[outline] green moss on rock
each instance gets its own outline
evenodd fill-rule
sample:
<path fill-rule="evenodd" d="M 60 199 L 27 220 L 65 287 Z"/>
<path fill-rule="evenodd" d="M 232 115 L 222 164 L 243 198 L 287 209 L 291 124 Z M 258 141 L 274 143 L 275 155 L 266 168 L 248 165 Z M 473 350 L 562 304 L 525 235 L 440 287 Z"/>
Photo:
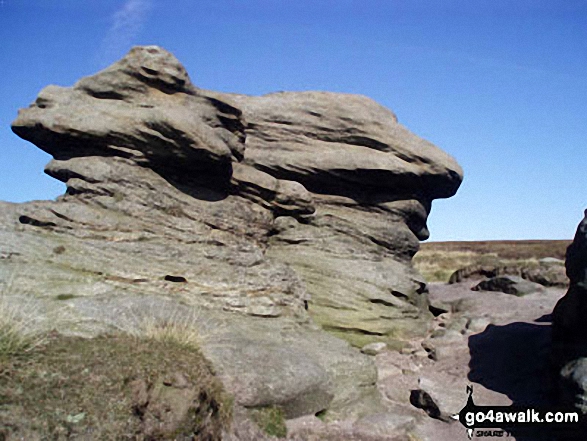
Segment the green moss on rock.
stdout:
<path fill-rule="evenodd" d="M 255 409 L 251 411 L 251 417 L 264 432 L 269 435 L 274 437 L 283 438 L 287 436 L 287 430 L 285 422 L 285 413 L 280 407 L 274 406 L 269 406 Z"/>

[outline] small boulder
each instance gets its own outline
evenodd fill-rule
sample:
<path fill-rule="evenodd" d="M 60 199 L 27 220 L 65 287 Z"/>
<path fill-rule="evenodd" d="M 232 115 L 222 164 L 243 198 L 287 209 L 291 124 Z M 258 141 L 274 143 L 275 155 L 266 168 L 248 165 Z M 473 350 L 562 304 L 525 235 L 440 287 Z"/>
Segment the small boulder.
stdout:
<path fill-rule="evenodd" d="M 555 263 L 550 261 L 543 262 L 547 259 L 540 260 L 540 265 L 536 267 L 521 268 L 521 277 L 527 280 L 547 287 L 551 286 L 566 287 L 569 281 L 566 275 L 564 264 Z"/>
<path fill-rule="evenodd" d="M 435 361 L 448 359 L 455 356 L 455 353 L 459 351 L 463 345 L 465 337 L 462 333 L 452 329 L 445 330 L 441 328 L 443 332 L 437 332 L 432 335 L 430 339 L 424 340 L 421 344 L 430 359 Z"/>
<path fill-rule="evenodd" d="M 542 286 L 536 283 L 528 281 L 520 277 L 514 276 L 504 276 L 493 277 L 482 281 L 471 289 L 475 291 L 495 291 L 515 295 L 520 297 L 537 292 L 539 292 L 543 290 Z"/>
<path fill-rule="evenodd" d="M 462 409 L 466 403 L 466 395 L 461 391 L 465 389 L 454 387 L 453 381 L 438 381 L 440 378 L 435 381 L 431 379 L 422 377 L 418 381 L 418 388 L 411 391 L 410 400 L 411 404 L 418 408 L 422 409 L 431 417 L 449 423 L 454 421 L 451 417 Z"/>
<path fill-rule="evenodd" d="M 366 345 L 362 347 L 361 352 L 367 355 L 371 355 L 373 356 L 378 354 L 385 350 L 387 348 L 387 344 L 383 342 L 375 342 Z"/>
<path fill-rule="evenodd" d="M 487 317 L 473 317 L 469 322 L 466 329 L 472 333 L 476 333 L 483 332 L 492 322 L 491 318 Z"/>

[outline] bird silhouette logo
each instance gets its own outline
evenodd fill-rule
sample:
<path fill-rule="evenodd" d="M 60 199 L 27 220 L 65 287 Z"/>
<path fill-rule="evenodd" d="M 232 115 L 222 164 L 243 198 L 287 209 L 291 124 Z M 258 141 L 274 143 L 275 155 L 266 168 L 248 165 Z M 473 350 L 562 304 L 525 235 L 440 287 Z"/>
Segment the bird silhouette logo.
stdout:
<path fill-rule="evenodd" d="M 459 413 L 452 415 L 453 419 L 458 421 L 465 426 L 469 440 L 471 440 L 473 436 L 474 431 L 474 427 L 471 427 L 467 422 L 466 417 L 467 413 L 471 412 L 475 412 L 477 407 L 473 400 L 473 387 L 467 384 L 466 391 L 468 395 L 467 403 Z"/>

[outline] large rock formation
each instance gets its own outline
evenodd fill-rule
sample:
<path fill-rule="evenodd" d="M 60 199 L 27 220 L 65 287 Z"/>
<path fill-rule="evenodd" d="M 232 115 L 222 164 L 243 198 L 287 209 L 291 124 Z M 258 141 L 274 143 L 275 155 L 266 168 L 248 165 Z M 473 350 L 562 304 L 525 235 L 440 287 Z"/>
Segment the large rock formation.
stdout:
<path fill-rule="evenodd" d="M 559 398 L 562 404 L 573 405 L 580 410 L 583 414 L 587 415 L 587 283 L 587 210 L 585 210 L 583 219 L 579 224 L 572 244 L 568 247 L 566 257 L 566 270 L 570 285 L 566 295 L 560 299 L 553 311 L 553 367 L 555 371 L 555 380 L 558 384 Z"/>
<path fill-rule="evenodd" d="M 54 156 L 45 173 L 67 184 L 67 193 L 56 201 L 0 205 L 0 280 L 14 274 L 21 289 L 34 292 L 45 311 L 62 308 L 65 301 L 69 319 L 50 323 L 63 332 L 91 335 L 123 326 L 137 314 L 162 315 L 197 309 L 201 312 L 202 348 L 240 404 L 249 408 L 278 404 L 291 417 L 328 410 L 334 415 L 363 413 L 377 404 L 374 363 L 344 342 L 322 331 L 316 324 L 358 345 L 373 340 L 400 339 L 427 332 L 430 317 L 424 281 L 409 263 L 421 240 L 428 237 L 426 221 L 433 199 L 453 196 L 462 180 L 462 170 L 450 156 L 400 126 L 394 114 L 366 97 L 322 92 L 279 93 L 256 97 L 211 92 L 195 87 L 175 57 L 159 47 L 134 47 L 124 59 L 68 88 L 47 86 L 31 106 L 20 111 L 12 131 Z"/>
<path fill-rule="evenodd" d="M 565 267 L 570 283 L 568 292 L 557 304 L 553 312 L 553 337 L 557 342 L 576 343 L 583 346 L 587 351 L 587 323 L 585 319 L 587 315 L 587 210 L 585 210 L 583 219 L 579 224 L 573 241 L 567 250 Z"/>

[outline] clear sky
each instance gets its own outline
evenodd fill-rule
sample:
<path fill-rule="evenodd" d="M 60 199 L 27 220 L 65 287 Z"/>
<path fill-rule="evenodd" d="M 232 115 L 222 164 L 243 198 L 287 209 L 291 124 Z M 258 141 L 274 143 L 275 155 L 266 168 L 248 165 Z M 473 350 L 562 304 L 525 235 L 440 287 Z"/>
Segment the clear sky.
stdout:
<path fill-rule="evenodd" d="M 587 205 L 587 2 L 583 0 L 102 0 L 0 0 L 0 200 L 19 202 L 36 199 L 53 199 L 64 191 L 64 186 L 41 172 L 51 157 L 13 134 L 9 128 L 18 108 L 28 106 L 43 87 L 49 84 L 68 86 L 121 58 L 133 45 L 157 44 L 173 52 L 186 67 L 195 85 L 203 88 L 258 95 L 279 90 L 324 90 L 364 94 L 392 109 L 403 125 L 452 154 L 465 169 L 465 179 L 456 197 L 434 202 L 430 220 L 431 240 L 546 239 L 571 239 Z"/>

